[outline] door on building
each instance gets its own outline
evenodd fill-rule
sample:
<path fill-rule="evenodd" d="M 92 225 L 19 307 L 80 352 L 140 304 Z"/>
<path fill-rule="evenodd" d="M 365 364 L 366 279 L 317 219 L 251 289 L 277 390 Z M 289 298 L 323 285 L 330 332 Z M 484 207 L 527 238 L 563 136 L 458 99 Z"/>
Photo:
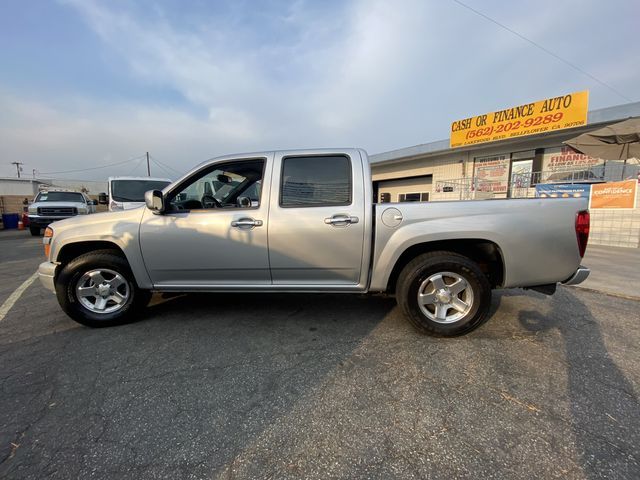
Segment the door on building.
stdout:
<path fill-rule="evenodd" d="M 531 185 L 533 166 L 533 159 L 521 160 L 513 161 L 511 167 L 510 198 L 526 198 L 528 195 L 528 191 Z"/>

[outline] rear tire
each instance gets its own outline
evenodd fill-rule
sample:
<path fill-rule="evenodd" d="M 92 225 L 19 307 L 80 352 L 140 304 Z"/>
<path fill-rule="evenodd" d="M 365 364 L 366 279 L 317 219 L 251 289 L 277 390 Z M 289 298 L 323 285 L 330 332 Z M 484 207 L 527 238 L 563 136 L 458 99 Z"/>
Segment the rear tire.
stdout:
<path fill-rule="evenodd" d="M 40 231 L 41 231 L 40 227 L 30 226 L 29 229 L 32 236 L 40 236 Z"/>
<path fill-rule="evenodd" d="M 403 312 L 416 329 L 423 333 L 434 336 L 449 337 L 463 335 L 477 328 L 487 320 L 491 301 L 491 286 L 486 276 L 475 262 L 462 255 L 446 251 L 437 251 L 420 255 L 407 264 L 399 275 L 396 291 L 396 299 Z"/>
<path fill-rule="evenodd" d="M 147 305 L 152 292 L 139 289 L 127 261 L 123 256 L 112 250 L 98 250 L 79 256 L 65 265 L 56 279 L 56 294 L 60 305 L 65 313 L 78 323 L 91 327 L 106 327 L 124 324 L 135 320 L 135 314 L 143 307 Z"/>

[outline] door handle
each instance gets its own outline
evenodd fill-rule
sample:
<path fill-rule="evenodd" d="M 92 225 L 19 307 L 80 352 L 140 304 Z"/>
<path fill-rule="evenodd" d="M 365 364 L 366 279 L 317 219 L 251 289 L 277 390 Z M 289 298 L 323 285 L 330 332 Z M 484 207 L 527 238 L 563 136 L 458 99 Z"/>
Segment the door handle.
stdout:
<path fill-rule="evenodd" d="M 255 220 L 251 218 L 240 218 L 242 219 L 232 221 L 231 224 L 232 227 L 243 229 L 249 229 L 254 227 L 258 227 L 263 225 L 263 220 Z"/>
<path fill-rule="evenodd" d="M 329 225 L 338 226 L 346 226 L 350 224 L 355 224 L 359 222 L 359 218 L 355 216 L 351 216 L 342 214 L 337 214 L 330 217 L 324 218 L 324 223 Z"/>

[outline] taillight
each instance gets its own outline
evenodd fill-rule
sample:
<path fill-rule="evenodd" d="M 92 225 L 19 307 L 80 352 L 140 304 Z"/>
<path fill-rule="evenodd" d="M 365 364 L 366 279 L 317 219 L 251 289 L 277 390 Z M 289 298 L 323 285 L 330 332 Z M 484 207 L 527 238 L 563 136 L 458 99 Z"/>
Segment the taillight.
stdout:
<path fill-rule="evenodd" d="M 44 249 L 45 256 L 48 258 L 50 253 L 51 243 L 51 242 L 53 235 L 53 230 L 49 227 L 48 226 L 45 230 L 43 239 Z"/>
<path fill-rule="evenodd" d="M 588 240 L 590 227 L 590 215 L 588 210 L 577 212 L 575 224 L 575 228 L 580 256 L 583 258 L 587 247 Z"/>

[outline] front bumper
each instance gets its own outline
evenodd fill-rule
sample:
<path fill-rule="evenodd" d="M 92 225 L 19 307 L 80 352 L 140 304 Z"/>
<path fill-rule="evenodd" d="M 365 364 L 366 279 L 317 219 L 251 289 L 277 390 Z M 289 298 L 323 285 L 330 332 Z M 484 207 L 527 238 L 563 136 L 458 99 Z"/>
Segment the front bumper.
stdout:
<path fill-rule="evenodd" d="M 44 287 L 51 291 L 55 293 L 55 278 L 56 268 L 59 266 L 56 264 L 48 261 L 40 264 L 38 268 L 38 275 L 41 282 Z"/>
<path fill-rule="evenodd" d="M 45 228 L 55 221 L 63 220 L 69 218 L 74 218 L 72 217 L 44 217 L 36 215 L 28 215 L 28 220 L 29 218 L 30 225 Z"/>
<path fill-rule="evenodd" d="M 575 273 L 565 281 L 561 282 L 564 285 L 575 285 L 579 284 L 583 282 L 587 279 L 590 274 L 590 269 L 583 266 L 579 266 Z"/>

